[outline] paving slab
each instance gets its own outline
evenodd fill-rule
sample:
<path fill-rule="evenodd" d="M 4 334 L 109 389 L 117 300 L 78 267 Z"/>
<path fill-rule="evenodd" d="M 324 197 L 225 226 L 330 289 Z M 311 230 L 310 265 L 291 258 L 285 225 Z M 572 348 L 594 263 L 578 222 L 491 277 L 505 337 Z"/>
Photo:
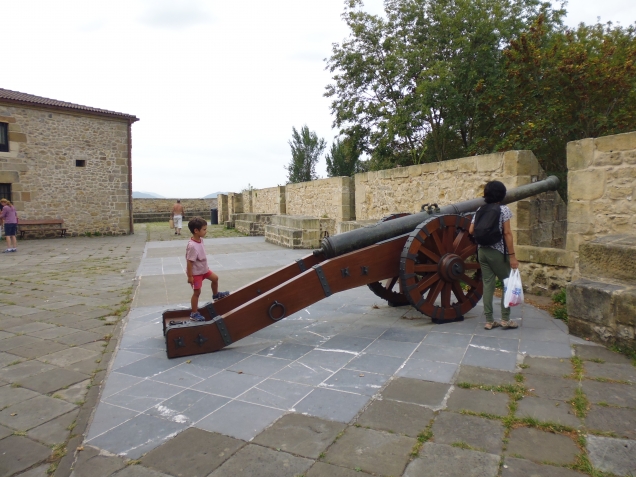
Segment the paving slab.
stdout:
<path fill-rule="evenodd" d="M 126 463 L 122 458 L 111 456 L 95 455 L 87 459 L 82 459 L 78 456 L 78 462 L 76 462 L 71 477 L 109 477 L 125 467 L 126 467 Z M 78 454 L 81 456 L 86 453 L 86 449 Z M 88 445 L 83 448 L 87 449 Z"/>
<path fill-rule="evenodd" d="M 48 472 L 50 465 L 46 464 L 45 465 L 41 465 L 35 468 L 33 468 L 21 474 L 20 473 L 20 477 L 49 477 L 50 475 Z"/>
<path fill-rule="evenodd" d="M 391 381 L 381 393 L 383 399 L 388 399 L 428 406 L 434 409 L 440 407 L 447 395 L 450 388 L 449 384 L 430 382 L 406 378 L 398 378 Z"/>
<path fill-rule="evenodd" d="M 547 432 L 532 428 L 518 428 L 511 431 L 509 437 L 509 442 L 506 451 L 506 455 L 516 457 L 520 457 L 540 463 L 548 463 L 560 465 L 573 464 L 580 451 L 572 439 L 564 435 Z"/>
<path fill-rule="evenodd" d="M 140 414 L 110 430 L 88 441 L 89 444 L 108 451 L 113 454 L 132 459 L 137 459 L 147 452 L 157 447 L 187 427 L 187 425 L 146 415 Z"/>
<path fill-rule="evenodd" d="M 454 411 L 466 410 L 478 413 L 485 413 L 500 416 L 506 416 L 508 413 L 509 396 L 505 393 L 500 393 L 476 389 L 466 389 L 455 387 L 452 392 L 447 402 L 447 409 Z"/>
<path fill-rule="evenodd" d="M 88 379 L 88 375 L 73 371 L 61 368 L 57 368 L 46 371 L 24 379 L 19 383 L 27 388 L 44 394 L 51 393 L 66 387 Z"/>
<path fill-rule="evenodd" d="M 13 434 L 14 431 L 13 430 L 6 427 L 0 425 L 0 440 Z"/>
<path fill-rule="evenodd" d="M 417 444 L 417 440 L 409 437 L 395 435 L 370 429 L 349 427 L 345 432 L 328 450 L 325 457 L 326 462 L 354 469 L 358 468 L 366 472 L 384 475 L 399 475 L 404 471 L 413 447 Z"/>
<path fill-rule="evenodd" d="M 229 403 L 219 408 L 195 424 L 198 428 L 212 432 L 216 432 L 229 436 L 248 441 L 252 439 L 270 425 L 283 415 L 285 411 L 238 401 L 230 401 Z"/>
<path fill-rule="evenodd" d="M 600 359 L 607 363 L 631 365 L 631 363 L 628 357 L 610 350 L 602 346 L 592 346 L 578 345 L 574 347 L 576 355 L 585 361 Z"/>
<path fill-rule="evenodd" d="M 295 477 L 302 474 L 313 464 L 312 460 L 273 450 L 263 447 L 250 444 L 240 450 L 221 466 L 211 473 L 208 477 L 234 477 L 238 476 L 249 477 Z"/>
<path fill-rule="evenodd" d="M 342 422 L 350 422 L 367 403 L 370 396 L 327 389 L 314 389 L 311 393 L 295 406 L 295 411 L 320 418 Z"/>
<path fill-rule="evenodd" d="M 47 422 L 71 411 L 77 407 L 62 400 L 40 395 L 27 400 L 12 405 L 0 411 L 0 424 L 19 431 L 26 431 Z"/>
<path fill-rule="evenodd" d="M 20 402 L 25 401 L 39 395 L 39 393 L 24 388 L 18 387 L 13 387 L 9 385 L 0 386 L 0 409 L 2 409 L 13 404 Z"/>
<path fill-rule="evenodd" d="M 130 465 L 113 475 L 120 477 L 172 477 L 168 475 L 151 469 L 149 469 L 144 467 L 140 465 Z"/>
<path fill-rule="evenodd" d="M 346 427 L 343 423 L 336 422 L 298 414 L 287 414 L 254 438 L 253 443 L 262 445 L 276 450 L 280 450 L 304 457 L 317 459 Z"/>
<path fill-rule="evenodd" d="M 28 431 L 27 436 L 32 439 L 49 446 L 65 443 L 70 433 L 70 427 L 76 419 L 79 409 L 75 409 L 46 423 L 32 429 Z"/>
<path fill-rule="evenodd" d="M 516 417 L 523 418 L 532 418 L 545 423 L 553 423 L 574 428 L 579 428 L 583 425 L 580 419 L 574 413 L 572 406 L 568 403 L 544 398 L 530 397 L 525 397 L 517 403 Z"/>
<path fill-rule="evenodd" d="M 64 347 L 63 350 L 42 356 L 38 358 L 41 361 L 61 367 L 65 367 L 83 360 L 92 358 L 96 359 L 101 353 L 84 349 L 79 347 L 69 348 Z"/>
<path fill-rule="evenodd" d="M 528 460 L 505 456 L 502 477 L 584 477 L 587 475 L 567 468 L 554 466 L 537 464 Z"/>
<path fill-rule="evenodd" d="M 570 360 L 562 358 L 540 358 L 526 357 L 522 363 L 526 366 L 521 372 L 526 375 L 547 375 L 555 377 L 562 377 L 573 373 L 573 367 Z"/>
<path fill-rule="evenodd" d="M 308 477 L 363 477 L 367 475 L 372 475 L 360 470 L 354 470 L 321 462 L 316 462 L 305 475 Z"/>
<path fill-rule="evenodd" d="M 189 428 L 164 444 L 145 455 L 142 460 L 143 466 L 171 475 L 183 475 L 187 468 L 187 477 L 206 477 L 246 444 L 245 442 L 219 434 L 205 431 L 195 428 Z"/>
<path fill-rule="evenodd" d="M 632 440 L 620 439 L 596 436 L 587 436 L 587 449 L 590 460 L 594 467 L 599 470 L 621 476 L 627 476 L 636 475 L 636 441 Z"/>
<path fill-rule="evenodd" d="M 549 399 L 564 401 L 570 400 L 574 397 L 579 384 L 577 380 L 567 378 L 542 375 L 525 375 L 524 385 L 528 390 L 532 389 L 532 394 L 538 397 Z"/>
<path fill-rule="evenodd" d="M 593 378 L 601 378 L 620 381 L 626 381 L 636 385 L 636 367 L 630 364 L 620 364 L 606 363 L 602 364 L 593 362 L 586 362 L 584 365 L 585 373 L 586 377 Z"/>
<path fill-rule="evenodd" d="M 504 428 L 500 421 L 486 419 L 479 417 L 448 412 L 440 412 L 433 423 L 432 430 L 435 442 L 439 444 L 467 444 L 475 450 L 492 454 L 500 454 L 503 446 Z"/>
<path fill-rule="evenodd" d="M 29 359 L 38 358 L 65 349 L 65 345 L 49 340 L 43 340 L 39 343 L 33 343 L 9 350 L 11 353 Z"/>
<path fill-rule="evenodd" d="M 8 477 L 28 468 L 50 456 L 51 450 L 47 447 L 32 441 L 26 438 L 17 436 L 10 436 L 0 441 L 0 477 Z"/>
<path fill-rule="evenodd" d="M 448 445 L 426 442 L 420 450 L 419 456 L 410 463 L 402 477 L 454 476 L 479 477 L 496 477 L 499 469 L 499 456 L 482 452 L 457 448 Z"/>
<path fill-rule="evenodd" d="M 611 432 L 615 433 L 620 437 L 624 437 L 630 439 L 636 439 L 636 409 L 624 408 L 602 407 L 593 404 L 585 419 L 586 427 L 591 430 Z"/>
<path fill-rule="evenodd" d="M 590 403 L 604 403 L 616 406 L 636 408 L 636 387 L 635 385 L 593 381 L 591 380 L 583 380 L 581 384 L 582 389 Z"/>
<path fill-rule="evenodd" d="M 488 369 L 467 365 L 462 365 L 458 374 L 455 379 L 455 383 L 462 383 L 494 385 L 516 384 L 515 375 L 514 373 L 505 371 Z"/>
<path fill-rule="evenodd" d="M 414 404 L 396 401 L 386 400 L 374 400 L 356 420 L 356 424 L 363 427 L 386 431 L 411 437 L 416 437 L 425 430 L 430 423 L 434 416 L 434 412 L 427 408 Z"/>

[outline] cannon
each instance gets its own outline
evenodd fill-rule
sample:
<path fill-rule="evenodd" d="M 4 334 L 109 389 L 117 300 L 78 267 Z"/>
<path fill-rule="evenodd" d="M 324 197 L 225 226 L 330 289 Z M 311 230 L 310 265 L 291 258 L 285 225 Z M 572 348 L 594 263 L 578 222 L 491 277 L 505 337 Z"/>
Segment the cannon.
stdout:
<path fill-rule="evenodd" d="M 461 320 L 481 299 L 483 289 L 480 266 L 476 258 L 477 248 L 468 233 L 472 215 L 484 202 L 483 197 L 442 207 L 435 204 L 424 206 L 422 212 L 414 214 L 397 214 L 386 218 L 373 225 L 323 239 L 320 248 L 288 265 L 233 292 L 228 297 L 202 306 L 199 310 L 206 322 L 189 321 L 190 309 L 167 310 L 163 314 L 163 326 L 168 358 L 172 358 L 217 351 L 243 338 L 335 293 L 366 285 L 377 295 L 395 306 L 410 305 L 439 324 Z M 559 182 L 557 177 L 551 176 L 546 179 L 509 190 L 502 204 L 507 204 L 548 191 L 556 190 Z"/>

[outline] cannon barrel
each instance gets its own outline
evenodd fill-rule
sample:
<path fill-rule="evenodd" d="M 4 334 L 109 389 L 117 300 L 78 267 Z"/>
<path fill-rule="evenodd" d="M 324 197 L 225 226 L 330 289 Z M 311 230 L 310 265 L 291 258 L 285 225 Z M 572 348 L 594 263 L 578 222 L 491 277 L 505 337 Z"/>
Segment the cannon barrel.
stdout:
<path fill-rule="evenodd" d="M 383 222 L 326 238 L 322 240 L 320 249 L 314 251 L 314 254 L 323 254 L 328 258 L 332 258 L 411 232 L 422 222 L 433 215 L 450 214 L 461 214 L 473 212 L 486 203 L 483 198 L 478 198 L 442 207 L 434 214 L 422 212 Z M 509 204 L 544 192 L 556 190 L 559 184 L 559 179 L 555 176 L 551 176 L 546 179 L 518 187 L 507 191 L 503 204 Z"/>

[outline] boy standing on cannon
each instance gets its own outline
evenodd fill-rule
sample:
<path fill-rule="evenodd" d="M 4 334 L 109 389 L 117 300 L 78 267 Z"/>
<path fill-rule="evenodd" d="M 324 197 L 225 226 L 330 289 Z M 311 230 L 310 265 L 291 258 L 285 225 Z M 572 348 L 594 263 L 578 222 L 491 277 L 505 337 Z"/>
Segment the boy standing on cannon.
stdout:
<path fill-rule="evenodd" d="M 191 299 L 191 310 L 190 319 L 196 321 L 205 321 L 205 319 L 198 311 L 198 302 L 201 291 L 203 280 L 207 279 L 211 281 L 211 285 L 214 301 L 225 297 L 231 294 L 227 291 L 223 292 L 218 292 L 218 276 L 209 269 L 205 250 L 203 242 L 203 239 L 207 233 L 207 223 L 202 217 L 196 217 L 188 222 L 188 227 L 192 234 L 192 237 L 188 243 L 186 249 L 187 271 L 187 278 L 193 289 L 193 295 Z"/>

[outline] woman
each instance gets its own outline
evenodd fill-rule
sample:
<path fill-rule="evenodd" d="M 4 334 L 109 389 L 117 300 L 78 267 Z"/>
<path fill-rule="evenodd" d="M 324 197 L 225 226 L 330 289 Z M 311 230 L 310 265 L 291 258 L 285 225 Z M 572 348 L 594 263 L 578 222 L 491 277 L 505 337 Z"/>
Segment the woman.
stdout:
<path fill-rule="evenodd" d="M 495 322 L 493 318 L 493 300 L 496 278 L 499 278 L 502 282 L 509 277 L 511 269 L 517 269 L 519 264 L 515 256 L 512 232 L 509 224 L 513 214 L 506 205 L 500 205 L 499 228 L 501 239 L 490 245 L 478 245 L 478 258 L 481 268 L 484 287 L 483 294 L 484 311 L 487 321 L 484 329 L 488 330 L 500 325 L 504 329 L 518 328 L 518 324 L 510 319 L 510 308 L 505 307 L 503 299 L 501 301 L 501 324 Z M 487 183 L 484 189 L 484 197 L 486 204 L 499 204 L 506 197 L 506 186 L 499 181 L 492 181 Z M 469 230 L 470 235 L 475 233 L 475 220 L 479 214 L 479 209 L 474 217 Z"/>
<path fill-rule="evenodd" d="M 0 213 L 0 219 L 4 225 L 4 231 L 7 243 L 7 249 L 2 253 L 13 252 L 17 252 L 17 241 L 16 236 L 18 219 L 16 210 L 10 201 L 4 198 L 0 200 L 3 207 Z"/>

